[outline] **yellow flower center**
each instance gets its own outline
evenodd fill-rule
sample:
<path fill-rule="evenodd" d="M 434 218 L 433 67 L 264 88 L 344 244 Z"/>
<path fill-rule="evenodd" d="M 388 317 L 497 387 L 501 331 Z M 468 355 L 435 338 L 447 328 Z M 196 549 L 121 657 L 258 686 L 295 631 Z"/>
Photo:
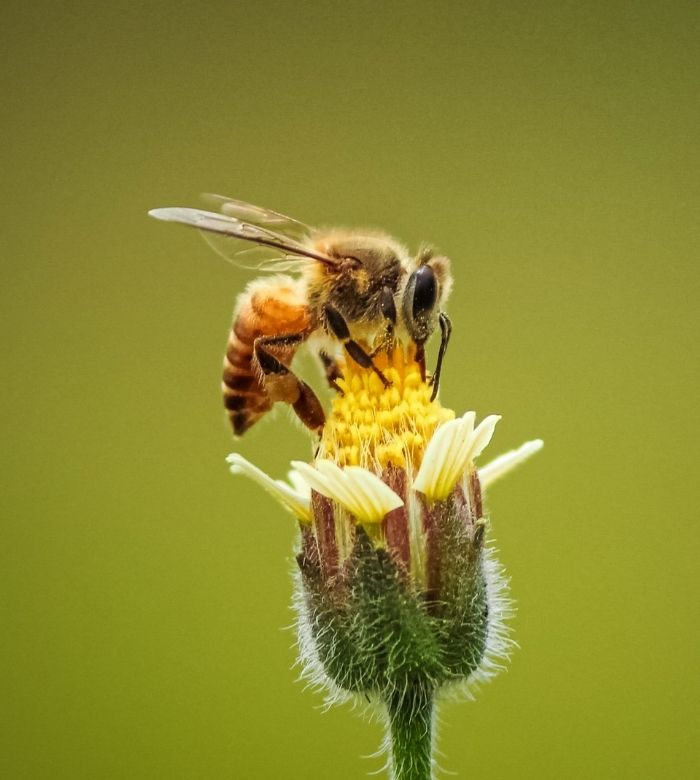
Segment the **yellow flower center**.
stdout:
<path fill-rule="evenodd" d="M 380 471 L 389 464 L 416 469 L 420 466 L 424 450 L 438 424 L 454 418 L 454 412 L 441 406 L 438 400 L 431 401 L 432 386 L 421 379 L 420 367 L 415 360 L 415 349 L 411 347 L 407 353 L 403 347 L 398 347 L 391 354 L 383 353 L 374 356 L 374 363 L 391 384 L 385 388 L 381 380 L 373 370 L 363 368 L 350 359 L 342 368 L 343 377 L 336 382 L 343 392 L 334 397 L 331 411 L 324 427 L 318 457 L 331 459 L 340 465 L 359 465 L 374 471 Z"/>

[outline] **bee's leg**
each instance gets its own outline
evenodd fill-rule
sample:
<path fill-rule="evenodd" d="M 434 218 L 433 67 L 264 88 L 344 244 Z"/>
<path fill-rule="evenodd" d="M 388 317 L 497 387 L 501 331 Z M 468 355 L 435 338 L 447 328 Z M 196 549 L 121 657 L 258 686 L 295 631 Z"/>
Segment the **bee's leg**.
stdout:
<path fill-rule="evenodd" d="M 389 350 L 393 340 L 394 334 L 394 330 L 397 320 L 397 313 L 393 294 L 391 288 L 385 286 L 382 290 L 381 294 L 380 303 L 382 312 L 387 322 L 386 332 L 380 344 L 371 353 L 372 359 L 383 350 Z"/>
<path fill-rule="evenodd" d="M 304 382 L 297 377 L 284 362 L 290 362 L 296 350 L 306 338 L 306 333 L 275 336 L 261 336 L 254 341 L 254 361 L 263 374 L 265 389 L 271 401 L 280 401 L 290 404 L 301 421 L 310 429 L 320 433 L 325 421 L 325 413 L 314 391 Z"/>
<path fill-rule="evenodd" d="M 431 380 L 433 388 L 431 395 L 431 402 L 436 398 L 438 391 L 443 361 L 446 351 L 452 330 L 452 325 L 450 320 L 445 312 L 441 312 L 438 319 L 441 332 L 441 339 L 436 367 Z"/>
<path fill-rule="evenodd" d="M 426 382 L 426 371 L 425 348 L 424 342 L 415 342 L 416 349 L 415 356 L 415 362 L 419 365 L 422 382 Z"/>
<path fill-rule="evenodd" d="M 393 327 L 390 323 L 387 327 L 386 331 L 379 344 L 369 353 L 371 358 L 374 358 L 383 351 L 390 352 L 390 348 L 393 340 Z"/>
<path fill-rule="evenodd" d="M 381 309 L 384 316 L 388 323 L 388 332 L 393 335 L 393 329 L 397 321 L 397 312 L 393 293 L 391 288 L 385 286 L 382 290 L 380 301 Z"/>
<path fill-rule="evenodd" d="M 376 366 L 373 361 L 371 356 L 364 350 L 362 346 L 350 338 L 350 333 L 346 322 L 338 310 L 328 304 L 324 308 L 326 322 L 335 337 L 341 341 L 347 352 L 354 361 L 364 368 L 370 368 L 375 372 L 382 382 L 385 387 L 389 387 L 391 383 Z"/>
<path fill-rule="evenodd" d="M 319 356 L 325 372 L 326 379 L 330 388 L 342 395 L 344 394 L 342 389 L 337 383 L 337 379 L 342 378 L 342 372 L 341 372 L 337 361 L 333 358 L 324 350 L 319 350 Z"/>

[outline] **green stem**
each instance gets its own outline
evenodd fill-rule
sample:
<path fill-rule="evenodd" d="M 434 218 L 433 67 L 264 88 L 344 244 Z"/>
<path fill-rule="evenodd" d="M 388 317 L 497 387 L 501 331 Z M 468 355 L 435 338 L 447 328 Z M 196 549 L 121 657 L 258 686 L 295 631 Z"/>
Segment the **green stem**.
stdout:
<path fill-rule="evenodd" d="M 434 705 L 433 691 L 427 687 L 417 686 L 393 693 L 387 702 L 392 760 L 392 780 L 432 780 L 433 725 Z"/>

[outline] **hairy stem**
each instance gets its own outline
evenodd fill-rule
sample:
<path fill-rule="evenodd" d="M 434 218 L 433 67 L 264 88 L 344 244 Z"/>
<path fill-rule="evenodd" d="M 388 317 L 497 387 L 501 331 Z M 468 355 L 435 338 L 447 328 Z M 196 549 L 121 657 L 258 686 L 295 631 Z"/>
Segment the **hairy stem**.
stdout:
<path fill-rule="evenodd" d="M 392 780 L 432 780 L 432 770 L 434 697 L 432 689 L 422 686 L 406 688 L 391 695 L 386 703 L 389 717 L 389 734 L 391 749 Z"/>

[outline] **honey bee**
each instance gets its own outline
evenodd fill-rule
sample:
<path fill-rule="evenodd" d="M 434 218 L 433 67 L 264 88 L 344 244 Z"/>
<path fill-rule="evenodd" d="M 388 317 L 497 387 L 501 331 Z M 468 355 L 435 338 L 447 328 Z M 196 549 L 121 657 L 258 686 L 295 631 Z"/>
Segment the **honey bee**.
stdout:
<path fill-rule="evenodd" d="M 425 380 L 425 344 L 439 325 L 441 338 L 436 366 L 431 378 L 433 399 L 437 393 L 443 360 L 451 332 L 451 323 L 443 309 L 452 285 L 448 259 L 424 247 L 414 258 L 398 241 L 383 233 L 365 230 L 313 229 L 290 217 L 241 201 L 210 195 L 217 202 L 218 212 L 179 207 L 154 209 L 148 213 L 158 219 L 199 228 L 207 238 L 226 239 L 225 257 L 245 266 L 241 241 L 253 246 L 265 256 L 255 268 L 275 273 L 252 281 L 237 299 L 224 360 L 223 385 L 224 404 L 236 437 L 243 434 L 279 401 L 289 404 L 302 422 L 312 431 L 320 432 L 326 417 L 317 395 L 290 367 L 296 351 L 304 344 L 311 345 L 322 362 L 329 385 L 337 390 L 342 359 L 349 359 L 374 372 L 386 387 L 390 383 L 374 361 L 374 356 L 399 344 L 415 346 L 416 357 Z"/>

